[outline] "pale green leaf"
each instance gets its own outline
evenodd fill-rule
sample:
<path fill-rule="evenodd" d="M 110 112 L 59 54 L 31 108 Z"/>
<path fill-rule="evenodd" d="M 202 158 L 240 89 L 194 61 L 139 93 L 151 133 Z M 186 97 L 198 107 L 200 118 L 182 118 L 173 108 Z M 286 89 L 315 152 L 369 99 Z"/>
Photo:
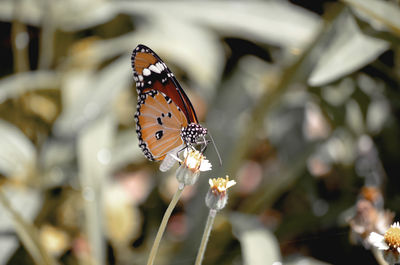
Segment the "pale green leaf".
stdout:
<path fill-rule="evenodd" d="M 55 123 L 54 127 L 55 133 L 64 136 L 70 136 L 75 134 L 89 122 L 97 118 L 103 113 L 110 111 L 112 101 L 121 90 L 128 88 L 131 81 L 131 77 L 130 60 L 128 56 L 123 56 L 100 71 L 95 73 L 91 71 L 76 71 L 72 72 L 67 75 L 62 88 L 63 96 L 63 111 Z"/>
<path fill-rule="evenodd" d="M 364 35 L 359 29 L 353 17 L 346 13 L 341 18 L 337 25 L 337 34 L 327 49 L 325 50 L 312 73 L 308 81 L 311 86 L 321 86 L 336 80 L 342 77 L 352 73 L 370 63 L 376 59 L 380 55 L 389 48 L 389 43 L 385 41 Z"/>
<path fill-rule="evenodd" d="M 60 82 L 60 76 L 58 73 L 51 71 L 35 71 L 33 72 L 28 72 L 15 74 L 7 77 L 0 80 L 0 103 L 2 103 L 6 100 L 16 98 L 29 91 L 41 89 L 53 89 L 59 86 Z"/>
<path fill-rule="evenodd" d="M 5 176 L 10 177 L 17 178 L 21 180 L 25 180 L 29 176 L 35 172 L 36 168 L 36 153 L 35 149 L 33 145 L 27 137 L 16 127 L 10 123 L 0 120 L 0 172 Z"/>
<path fill-rule="evenodd" d="M 275 236 L 267 229 L 261 225 L 255 216 L 251 216 L 235 213 L 230 215 L 230 220 L 232 224 L 234 231 L 240 242 L 242 250 L 243 262 L 244 265 L 258 265 L 273 264 L 276 262 L 280 262 L 281 256 L 278 242 Z"/>
<path fill-rule="evenodd" d="M 51 257 L 42 244 L 39 238 L 39 233 L 37 229 L 33 224 L 32 221 L 27 220 L 28 218 L 32 220 L 33 216 L 27 217 L 27 212 L 36 214 L 38 210 L 38 204 L 41 204 L 41 199 L 39 199 L 38 192 L 34 191 L 20 190 L 20 195 L 16 197 L 15 194 L 15 189 L 9 186 L 3 185 L 2 190 L 0 190 L 0 204 L 3 208 L 3 212 L 7 213 L 7 218 L 12 221 L 13 226 L 20 240 L 29 254 L 30 254 L 37 265 L 51 265 L 56 264 L 55 260 Z M 29 204 L 34 209 L 29 209 Z"/>
<path fill-rule="evenodd" d="M 400 38 L 400 7 L 394 3 L 389 1 L 369 0 L 341 0 L 351 6 L 357 15 L 361 18 L 365 20 L 369 21 L 372 27 L 374 27 L 378 30 L 388 30 L 396 35 Z"/>

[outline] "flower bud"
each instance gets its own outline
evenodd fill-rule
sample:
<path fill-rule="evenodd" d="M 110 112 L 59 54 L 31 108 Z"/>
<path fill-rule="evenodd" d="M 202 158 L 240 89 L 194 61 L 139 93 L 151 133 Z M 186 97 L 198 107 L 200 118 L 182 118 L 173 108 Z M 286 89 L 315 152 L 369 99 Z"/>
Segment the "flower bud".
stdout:
<path fill-rule="evenodd" d="M 227 189 L 231 187 L 237 183 L 233 180 L 229 180 L 229 176 L 226 176 L 226 178 L 209 179 L 209 182 L 210 188 L 206 196 L 205 201 L 207 206 L 211 209 L 217 210 L 218 211 L 224 208 L 227 203 L 228 198 Z"/>

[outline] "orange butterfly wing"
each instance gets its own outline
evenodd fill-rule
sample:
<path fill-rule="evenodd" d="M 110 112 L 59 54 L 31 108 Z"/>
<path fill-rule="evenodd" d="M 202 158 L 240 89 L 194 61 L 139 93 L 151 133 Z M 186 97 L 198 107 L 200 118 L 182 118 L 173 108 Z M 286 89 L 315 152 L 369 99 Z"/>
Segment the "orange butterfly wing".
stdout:
<path fill-rule="evenodd" d="M 176 79 L 171 71 L 156 53 L 146 46 L 139 44 L 132 53 L 132 65 L 134 72 L 134 78 L 136 82 L 136 86 L 139 94 L 147 92 L 151 90 L 156 90 L 161 92 L 170 98 L 184 113 L 187 119 L 188 123 L 199 123 L 193 107 L 189 99 Z"/>
<path fill-rule="evenodd" d="M 188 125 L 186 117 L 178 106 L 166 95 L 161 92 L 153 90 L 139 95 L 137 110 L 135 117 L 137 127 L 136 131 L 139 137 L 139 145 L 147 158 L 151 160 L 163 160 L 170 151 L 184 144 L 180 134 L 182 128 Z"/>

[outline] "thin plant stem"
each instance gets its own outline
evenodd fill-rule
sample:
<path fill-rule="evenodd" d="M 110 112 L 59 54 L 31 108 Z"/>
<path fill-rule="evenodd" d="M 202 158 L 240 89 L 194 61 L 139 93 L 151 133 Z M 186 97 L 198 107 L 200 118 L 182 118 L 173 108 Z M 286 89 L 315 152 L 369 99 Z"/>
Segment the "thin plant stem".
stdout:
<path fill-rule="evenodd" d="M 373 247 L 372 252 L 376 260 L 379 265 L 389 265 L 383 258 L 381 253 L 378 249 L 374 248 Z"/>
<path fill-rule="evenodd" d="M 178 189 L 174 195 L 165 213 L 164 214 L 162 221 L 160 225 L 155 239 L 151 250 L 147 264 L 148 265 L 153 265 L 159 246 L 162 237 L 169 219 L 173 210 L 175 207 L 182 193 L 184 188 L 184 184 L 180 183 Z"/>
<path fill-rule="evenodd" d="M 210 209 L 207 221 L 203 234 L 201 242 L 198 253 L 196 259 L 195 265 L 200 265 L 202 262 L 210 234 L 213 224 L 217 212 L 218 211 L 214 209 Z"/>

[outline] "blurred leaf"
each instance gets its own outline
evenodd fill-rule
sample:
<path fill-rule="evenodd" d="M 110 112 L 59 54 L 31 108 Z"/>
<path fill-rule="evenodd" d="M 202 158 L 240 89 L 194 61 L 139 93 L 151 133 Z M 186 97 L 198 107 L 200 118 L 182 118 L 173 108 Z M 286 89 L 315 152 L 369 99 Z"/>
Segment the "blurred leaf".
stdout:
<path fill-rule="evenodd" d="M 302 48 L 313 38 L 320 26 L 318 17 L 310 12 L 306 10 L 282 1 L 277 1 L 259 2 L 261 1 L 233 2 L 218 1 L 210 2 L 179 2 L 168 1 L 164 2 L 160 2 L 155 5 L 150 2 L 119 2 L 118 7 L 121 12 L 152 16 L 152 20 L 167 13 L 169 18 L 173 17 L 209 26 L 222 32 L 226 35 L 241 37 L 247 39 L 251 39 L 267 43 L 288 47 Z"/>
<path fill-rule="evenodd" d="M 66 31 L 76 31 L 103 24 L 119 14 L 131 14 L 150 17 L 148 22 L 156 21 L 160 17 L 176 18 L 187 20 L 186 25 L 194 22 L 210 26 L 227 34 L 283 46 L 300 48 L 307 44 L 316 32 L 319 26 L 319 17 L 306 10 L 282 1 L 276 2 L 226 2 L 222 1 L 212 2 L 179 2 L 169 1 L 157 2 L 156 6 L 153 2 L 140 2 L 120 1 L 110 2 L 99 0 L 92 0 L 77 4 L 74 0 L 56 2 L 49 1 L 53 15 L 53 23 L 59 28 Z M 43 9 L 43 3 L 39 1 L 29 1 L 25 0 L 20 3 L 22 22 L 32 25 L 40 26 Z M 13 0 L 0 1 L 0 19 L 4 21 L 12 21 L 14 2 Z M 224 11 L 222 16 L 220 10 Z M 167 25 L 168 21 L 164 20 Z"/>
<path fill-rule="evenodd" d="M 28 177 L 34 173 L 36 169 L 36 153 L 35 149 L 33 145 L 30 141 L 18 128 L 11 124 L 7 122 L 0 120 L 0 171 L 4 176 L 12 178 L 17 178 L 21 181 L 26 181 Z"/>
<path fill-rule="evenodd" d="M 19 13 L 20 11 L 20 17 L 22 20 L 21 22 L 31 25 L 35 25 L 38 26 L 40 22 L 41 14 L 41 9 L 39 4 L 38 6 L 38 1 L 31 1 L 23 0 L 18 3 L 20 8 Z M 0 1 L 0 21 L 6 21 L 11 22 L 14 18 L 14 9 L 17 1 L 9 0 Z"/>
<path fill-rule="evenodd" d="M 280 250 L 278 242 L 274 235 L 260 224 L 256 216 L 245 215 L 237 213 L 233 213 L 230 217 L 234 232 L 241 244 L 243 259 L 243 264 L 248 265 L 257 265 L 274 264 L 274 262 L 279 262 L 281 258 Z"/>
<path fill-rule="evenodd" d="M 5 100 L 19 97 L 24 93 L 30 91 L 38 89 L 53 89 L 59 86 L 61 80 L 59 74 L 55 72 L 49 71 L 36 71 L 32 72 L 28 72 L 16 74 L 10 76 L 0 80 L 0 103 L 3 103 Z"/>
<path fill-rule="evenodd" d="M 16 236 L 2 236 L 0 239 L 0 265 L 6 265 L 9 259 L 18 247 L 19 246 L 19 242 Z"/>
<path fill-rule="evenodd" d="M 32 189 L 17 187 L 9 185 L 3 185 L 1 188 L 3 192 L 12 206 L 13 211 L 18 212 L 24 220 L 32 222 L 36 216 L 42 204 L 42 197 L 38 191 Z M 0 240 L 0 264 L 5 264 L 20 244 L 18 240 L 15 236 L 2 236 Z M 14 230 L 14 221 L 12 215 L 9 214 L 7 209 L 1 203 L 0 205 L 0 227 L 0 233 L 6 234 Z"/>
<path fill-rule="evenodd" d="M 88 123 L 96 118 L 103 113 L 110 111 L 112 101 L 121 90 L 129 88 L 131 70 L 129 66 L 130 61 L 128 56 L 123 56 L 97 73 L 89 71 L 74 71 L 67 76 L 63 90 L 64 107 L 62 113 L 56 121 L 54 127 L 55 133 L 61 136 L 73 136 Z"/>
<path fill-rule="evenodd" d="M 3 186 L 0 192 L 0 202 L 5 211 L 11 217 L 16 233 L 28 252 L 30 254 L 37 265 L 45 265 L 56 264 L 55 260 L 49 255 L 45 249 L 40 241 L 39 234 L 37 229 L 32 223 L 28 222 L 14 209 L 14 205 L 12 205 L 7 197 L 12 198 L 14 197 L 14 193 Z M 25 202 L 21 210 L 21 214 L 27 211 L 27 203 L 38 203 L 38 200 L 31 197 Z M 23 190 L 22 197 L 16 197 L 18 198 L 22 198 L 28 195 L 29 196 L 30 194 Z M 6 194 L 4 191 L 7 191 L 7 196 Z M 13 201 L 17 201 L 14 198 Z M 36 192 L 36 196 L 38 195 Z"/>
<path fill-rule="evenodd" d="M 353 72 L 363 67 L 373 61 L 386 50 L 389 48 L 389 43 L 385 41 L 367 36 L 361 33 L 353 17 L 348 12 L 344 12 L 336 26 L 337 32 L 329 47 L 324 51 L 319 60 L 308 81 L 309 85 L 314 86 L 321 86 L 336 80 Z"/>
<path fill-rule="evenodd" d="M 141 150 L 138 146 L 138 141 L 136 133 L 134 129 L 131 129 L 118 133 L 113 147 L 112 154 L 111 168 L 115 170 L 119 168 L 123 168 L 130 163 L 134 162 L 136 163 L 139 161 L 144 161 L 145 159 Z"/>
<path fill-rule="evenodd" d="M 105 187 L 107 186 L 110 167 L 112 140 L 114 136 L 114 131 L 115 127 L 114 120 L 109 114 L 93 122 L 80 132 L 78 140 L 78 161 L 80 170 L 79 174 L 85 206 L 85 229 L 87 237 L 91 247 L 91 255 L 97 265 L 105 264 L 105 245 L 103 229 L 103 195 Z"/>
<path fill-rule="evenodd" d="M 41 178 L 43 181 L 43 187 L 49 188 L 61 185 L 66 181 L 72 170 L 75 175 L 76 169 L 72 167 L 72 163 L 74 163 L 75 157 L 75 151 L 74 146 L 71 141 L 59 141 L 49 140 L 44 143 L 41 150 L 39 159 L 40 163 L 41 173 Z"/>
<path fill-rule="evenodd" d="M 2 186 L 2 190 L 7 199 L 12 206 L 13 211 L 18 212 L 22 218 L 28 221 L 33 221 L 36 216 L 42 205 L 42 197 L 39 191 L 32 189 L 13 186 L 7 184 Z M 13 221 L 9 215 L 0 215 L 0 229 L 3 231 L 13 229 Z M 5 210 L 2 206 L 0 212 L 4 213 Z"/>
<path fill-rule="evenodd" d="M 366 20 L 374 27 L 380 30 L 385 29 L 390 31 L 399 37 L 400 37 L 400 10 L 399 6 L 391 2 L 386 1 L 370 0 L 341 0 L 351 6 L 355 12 L 361 19 Z"/>
<path fill-rule="evenodd" d="M 355 86 L 354 81 L 352 78 L 345 78 L 339 81 L 339 83 L 325 86 L 324 85 L 321 89 L 321 93 L 322 99 L 326 101 L 333 106 L 338 107 L 344 105 L 349 99 L 353 94 L 355 90 Z"/>
<path fill-rule="evenodd" d="M 109 21 L 114 18 L 117 14 L 115 11 L 115 2 L 106 1 L 102 0 L 89 0 L 83 1 L 68 0 L 66 1 L 49 1 L 48 4 L 52 6 L 54 19 L 54 23 L 61 29 L 67 31 L 76 31 L 83 30 L 88 28 L 97 26 L 105 23 Z M 75 14 L 72 17 L 71 14 Z"/>
<path fill-rule="evenodd" d="M 59 1 L 20 0 L 18 1 L 22 22 L 33 26 L 40 26 L 43 18 L 43 12 L 51 12 L 52 21 L 48 23 L 53 23 L 56 27 L 66 31 L 75 31 L 84 29 L 102 24 L 112 19 L 116 14 L 114 11 L 114 4 L 100 0 L 87 0 L 84 2 L 77 2 L 73 0 Z M 9 0 L 0 1 L 0 19 L 3 21 L 7 21 L 11 22 L 13 19 L 13 10 L 17 1 Z M 50 7 L 44 8 L 46 4 Z"/>
<path fill-rule="evenodd" d="M 361 135 L 364 131 L 365 133 L 364 119 L 360 106 L 355 100 L 351 99 L 346 104 L 346 120 L 347 126 L 357 135 Z"/>
<path fill-rule="evenodd" d="M 373 134 L 379 133 L 382 128 L 384 124 L 388 119 L 390 115 L 390 107 L 389 103 L 386 99 L 381 97 L 382 98 L 376 98 L 369 104 L 367 114 L 367 127 L 369 132 Z"/>
<path fill-rule="evenodd" d="M 347 128 L 338 128 L 333 132 L 331 137 L 321 146 L 321 151 L 326 153 L 330 160 L 334 162 L 339 164 L 350 165 L 353 163 L 356 158 L 357 149 L 357 145 L 356 141 L 353 136 Z"/>

